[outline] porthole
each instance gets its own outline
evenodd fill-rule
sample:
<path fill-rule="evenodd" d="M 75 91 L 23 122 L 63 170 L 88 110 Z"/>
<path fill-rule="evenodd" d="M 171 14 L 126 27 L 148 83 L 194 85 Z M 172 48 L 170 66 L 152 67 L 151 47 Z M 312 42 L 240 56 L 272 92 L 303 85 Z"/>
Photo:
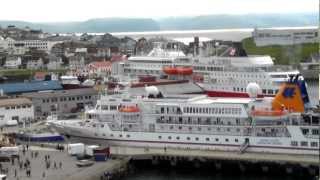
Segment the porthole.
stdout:
<path fill-rule="evenodd" d="M 119 137 L 122 137 L 122 134 L 119 134 Z"/>
<path fill-rule="evenodd" d="M 225 141 L 228 142 L 229 142 L 229 139 L 226 138 Z"/>
<path fill-rule="evenodd" d="M 199 139 L 200 138 L 196 137 L 195 140 L 198 141 Z"/>
<path fill-rule="evenodd" d="M 130 138 L 130 135 L 128 134 L 125 136 L 128 138 Z"/>
<path fill-rule="evenodd" d="M 219 140 L 220 139 L 216 138 L 215 141 L 218 142 Z"/>
<path fill-rule="evenodd" d="M 206 137 L 206 141 L 209 141 L 211 139 L 207 138 Z"/>
<path fill-rule="evenodd" d="M 102 136 L 106 136 L 105 132 L 104 134 L 103 132 Z"/>
<path fill-rule="evenodd" d="M 190 140 L 190 137 L 187 137 L 187 140 Z"/>
<path fill-rule="evenodd" d="M 158 139 L 161 139 L 162 137 L 163 136 L 158 136 Z"/>
<path fill-rule="evenodd" d="M 170 137 L 169 135 L 168 139 L 172 139 L 171 135 Z"/>
<path fill-rule="evenodd" d="M 175 138 L 178 140 L 181 138 L 179 136 Z"/>

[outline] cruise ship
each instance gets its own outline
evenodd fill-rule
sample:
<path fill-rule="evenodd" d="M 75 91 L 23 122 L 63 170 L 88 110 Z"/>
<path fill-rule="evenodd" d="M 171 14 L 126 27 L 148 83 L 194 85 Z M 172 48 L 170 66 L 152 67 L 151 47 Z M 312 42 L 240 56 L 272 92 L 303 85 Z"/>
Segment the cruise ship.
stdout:
<path fill-rule="evenodd" d="M 319 117 L 305 114 L 307 106 L 309 100 L 304 81 L 295 76 L 282 85 L 275 97 L 259 97 L 260 87 L 255 83 L 250 83 L 246 88 L 250 98 L 223 98 L 209 97 L 205 95 L 164 95 L 154 86 L 146 87 L 147 95 L 135 96 L 125 93 L 108 96 L 102 95 L 95 108 L 86 110 L 86 115 L 84 119 L 72 120 L 59 120 L 48 123 L 67 137 L 95 143 L 122 146 L 157 147 L 161 148 L 172 147 L 177 148 L 204 149 L 226 151 L 252 152 L 298 154 L 317 154 L 319 146 L 318 140 L 319 132 Z"/>
<path fill-rule="evenodd" d="M 185 55 L 182 51 L 176 50 L 165 50 L 159 47 L 155 47 L 147 56 L 135 56 L 129 57 L 127 61 L 115 63 L 112 68 L 112 74 L 116 76 L 123 76 L 133 78 L 141 76 L 155 76 L 159 79 L 171 81 L 169 86 L 164 89 L 170 89 L 170 93 L 177 89 L 181 90 L 186 90 L 186 93 L 194 92 L 195 93 L 205 92 L 212 97 L 248 97 L 246 90 L 247 83 L 254 82 L 260 85 L 262 90 L 262 95 L 267 96 L 273 96 L 278 92 L 279 84 L 288 80 L 290 76 L 299 74 L 299 70 L 292 70 L 288 68 L 280 67 L 275 66 L 271 57 L 269 56 L 222 56 L 200 57 L 190 57 Z M 196 84 L 192 89 L 184 88 L 179 89 L 179 85 L 174 86 L 173 80 L 179 81 L 186 80 L 192 84 Z M 146 85 L 151 84 L 148 81 Z"/>

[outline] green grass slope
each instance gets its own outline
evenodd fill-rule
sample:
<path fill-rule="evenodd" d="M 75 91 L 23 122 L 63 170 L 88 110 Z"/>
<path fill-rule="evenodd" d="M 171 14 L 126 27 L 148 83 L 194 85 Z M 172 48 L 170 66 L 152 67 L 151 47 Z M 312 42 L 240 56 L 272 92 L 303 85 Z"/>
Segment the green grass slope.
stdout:
<path fill-rule="evenodd" d="M 305 60 L 313 53 L 319 52 L 318 51 L 318 43 L 309 43 L 293 45 L 274 45 L 259 47 L 256 46 L 252 38 L 247 38 L 242 41 L 242 44 L 248 55 L 270 55 L 273 59 L 274 57 L 274 62 L 275 64 L 286 65 L 295 65 Z"/>

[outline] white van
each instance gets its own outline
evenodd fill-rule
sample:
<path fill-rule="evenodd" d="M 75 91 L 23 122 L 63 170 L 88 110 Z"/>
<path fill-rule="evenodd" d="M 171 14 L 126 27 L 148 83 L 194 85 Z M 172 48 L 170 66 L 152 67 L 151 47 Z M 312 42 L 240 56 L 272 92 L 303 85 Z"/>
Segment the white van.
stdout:
<path fill-rule="evenodd" d="M 0 156 L 4 157 L 8 157 L 17 156 L 19 155 L 19 148 L 18 146 L 15 146 L 11 147 L 1 147 L 0 150 Z"/>

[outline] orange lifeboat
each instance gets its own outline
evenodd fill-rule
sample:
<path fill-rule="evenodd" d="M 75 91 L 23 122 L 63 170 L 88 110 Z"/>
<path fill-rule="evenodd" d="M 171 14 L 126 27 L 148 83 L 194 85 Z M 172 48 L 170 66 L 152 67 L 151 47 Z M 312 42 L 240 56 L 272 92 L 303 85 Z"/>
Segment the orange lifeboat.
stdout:
<path fill-rule="evenodd" d="M 177 70 L 178 74 L 183 75 L 192 75 L 193 71 L 192 67 L 178 67 Z"/>
<path fill-rule="evenodd" d="M 168 67 L 164 67 L 163 70 L 166 74 L 171 75 L 190 75 L 194 72 L 193 71 L 192 67 L 172 67 L 166 66 Z"/>
<path fill-rule="evenodd" d="M 254 116 L 271 116 L 273 117 L 286 115 L 286 112 L 281 110 L 255 110 L 250 113 Z"/>
<path fill-rule="evenodd" d="M 177 75 L 178 73 L 177 68 L 175 67 L 171 67 L 167 66 L 163 68 L 163 70 L 166 74 L 171 75 Z"/>
<path fill-rule="evenodd" d="M 134 106 L 124 106 L 126 107 L 121 107 L 119 110 L 119 112 L 133 113 L 140 112 L 140 109 L 138 107 Z"/>

